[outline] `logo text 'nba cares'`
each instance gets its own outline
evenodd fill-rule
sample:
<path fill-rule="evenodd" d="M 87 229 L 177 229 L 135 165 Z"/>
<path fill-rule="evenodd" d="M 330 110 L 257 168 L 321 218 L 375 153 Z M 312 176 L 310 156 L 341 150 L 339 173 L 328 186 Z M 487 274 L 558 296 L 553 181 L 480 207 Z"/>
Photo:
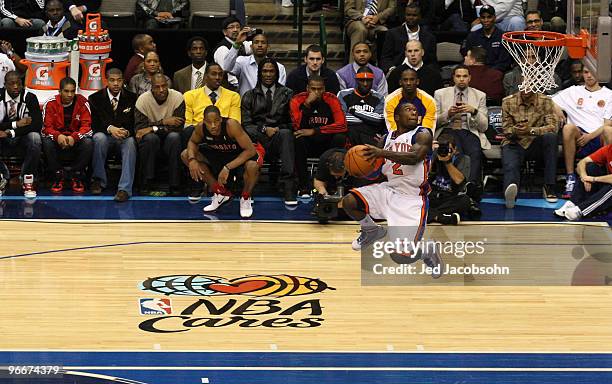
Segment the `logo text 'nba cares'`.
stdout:
<path fill-rule="evenodd" d="M 287 275 L 252 275 L 229 279 L 217 276 L 203 275 L 170 275 L 146 279 L 140 287 L 143 291 L 171 296 L 197 296 L 202 297 L 184 308 L 181 312 L 171 316 L 167 314 L 140 322 L 139 328 L 145 331 L 157 333 L 165 333 L 184 332 L 198 327 L 215 328 L 233 326 L 244 328 L 262 327 L 267 328 L 308 328 L 320 326 L 324 320 L 322 306 L 319 299 L 312 299 L 289 303 L 280 302 L 279 298 L 288 298 L 315 294 L 334 289 L 319 279 Z M 218 300 L 227 296 L 249 296 L 249 299 L 230 298 L 226 300 Z"/>

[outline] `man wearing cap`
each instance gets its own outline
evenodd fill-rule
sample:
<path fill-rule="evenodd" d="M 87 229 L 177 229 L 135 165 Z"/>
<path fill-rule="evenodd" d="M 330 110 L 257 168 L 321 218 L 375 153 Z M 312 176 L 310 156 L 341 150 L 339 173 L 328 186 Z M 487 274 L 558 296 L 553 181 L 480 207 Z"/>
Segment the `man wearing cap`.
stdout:
<path fill-rule="evenodd" d="M 483 6 L 480 10 L 480 15 L 482 15 L 482 10 L 486 8 L 494 9 L 494 15 L 496 15 L 496 24 L 498 28 L 504 32 L 513 31 L 522 31 L 526 29 L 525 19 L 523 15 L 523 0 L 487 0 L 483 2 Z M 479 30 L 482 27 L 477 18 L 471 31 Z M 478 6 L 477 8 L 477 14 L 478 12 Z"/>
<path fill-rule="evenodd" d="M 475 47 L 481 47 L 485 48 L 487 52 L 487 56 L 485 64 L 492 68 L 497 69 L 503 72 L 507 71 L 510 67 L 512 63 L 512 59 L 502 43 L 502 36 L 503 32 L 500 28 L 496 27 L 496 11 L 491 5 L 485 5 L 480 10 L 480 22 L 482 27 L 469 33 L 461 48 L 461 55 L 466 56 L 468 51 Z"/>
<path fill-rule="evenodd" d="M 356 87 L 343 90 L 338 93 L 338 97 L 341 106 L 346 116 L 349 139 L 352 145 L 369 144 L 376 145 L 375 137 L 386 133 L 384 118 L 384 96 L 373 90 L 372 88 L 375 76 L 372 70 L 368 66 L 360 67 L 355 76 Z"/>

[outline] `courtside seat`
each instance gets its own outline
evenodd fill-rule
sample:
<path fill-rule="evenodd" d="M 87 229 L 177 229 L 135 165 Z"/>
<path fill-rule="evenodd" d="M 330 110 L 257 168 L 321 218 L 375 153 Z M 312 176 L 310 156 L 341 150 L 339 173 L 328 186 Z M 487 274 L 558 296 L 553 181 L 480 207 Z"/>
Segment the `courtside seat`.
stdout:
<path fill-rule="evenodd" d="M 230 0 L 190 0 L 190 13 L 191 15 L 189 24 L 192 28 L 196 28 L 210 30 L 220 30 L 222 27 L 222 20 L 230 15 Z"/>
<path fill-rule="evenodd" d="M 100 13 L 106 23 L 111 28 L 121 27 L 126 28 L 131 28 L 135 27 L 135 11 L 136 1 L 132 0 L 105 0 L 101 2 Z"/>

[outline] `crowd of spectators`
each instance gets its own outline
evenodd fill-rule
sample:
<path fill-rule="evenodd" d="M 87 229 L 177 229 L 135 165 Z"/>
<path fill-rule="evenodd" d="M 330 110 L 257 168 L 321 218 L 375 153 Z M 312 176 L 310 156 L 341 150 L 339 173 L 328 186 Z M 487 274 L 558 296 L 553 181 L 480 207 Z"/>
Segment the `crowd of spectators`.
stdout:
<path fill-rule="evenodd" d="M 291 71 L 269 56 L 269 37 L 261 30 L 248 27 L 235 16 L 223 20 L 223 39 L 213 46 L 199 35 L 187 41 L 185 54 L 192 64 L 165 75 L 154 39 L 146 34 L 135 35 L 132 44 L 134 54 L 125 69 L 113 68 L 107 72 L 108 86 L 86 99 L 75 93 L 76 83 L 66 77 L 60 84 L 56 98 L 33 101 L 33 94 L 25 91 L 21 77 L 24 69 L 9 42 L 0 41 L 0 150 L 17 147 L 26 153 L 22 174 L 24 195 L 35 197 L 38 174 L 40 154 L 44 151 L 54 193 L 62 193 L 67 179 L 73 191 L 81 194 L 87 184 L 95 195 L 109 187 L 105 167 L 108 152 L 119 152 L 123 169 L 114 199 L 125 202 L 133 193 L 134 183 L 142 194 L 163 195 L 153 183 L 161 168 L 167 168 L 170 195 L 184 195 L 189 184 L 189 199 L 197 202 L 207 189 L 216 196 L 208 211 L 212 211 L 224 204 L 232 193 L 225 182 L 242 179 L 248 186 L 241 197 L 241 214 L 247 218 L 252 212 L 250 196 L 264 158 L 271 163 L 280 160 L 280 179 L 286 205 L 296 205 L 296 196 L 309 197 L 313 186 L 307 160 L 332 149 L 342 150 L 356 144 L 376 144 L 384 134 L 394 130 L 397 107 L 409 102 L 417 107 L 420 125 L 432 129 L 450 153 L 433 155 L 437 165 L 431 179 L 437 189 L 437 212 L 431 219 L 451 224 L 476 211 L 482 188 L 483 151 L 492 147 L 485 133 L 488 128 L 487 105 L 502 105 L 502 146 L 503 192 L 507 208 L 514 208 L 524 159 L 544 159 L 543 198 L 556 203 L 557 137 L 562 137 L 567 183 L 562 197 L 570 198 L 579 178 L 585 183 L 609 183 L 605 177 L 590 181 L 587 166 L 574 171 L 575 157 L 585 158 L 612 141 L 612 91 L 598 84 L 596 77 L 579 61 L 573 60 L 560 65 L 554 78 L 558 87 L 545 95 L 518 91 L 523 75 L 502 44 L 503 31 L 559 28 L 558 12 L 531 11 L 524 14 L 521 0 L 476 2 L 461 0 L 422 2 L 408 1 L 403 10 L 404 22 L 392 24 L 399 5 L 393 0 L 346 1 L 345 26 L 350 42 L 348 64 L 337 71 L 327 66 L 324 50 L 316 44 L 304 49 L 304 63 Z M 97 11 L 101 1 L 0 0 L 1 27 L 40 29 L 40 35 L 74 37 L 88 12 Z M 187 15 L 188 0 L 138 0 L 137 5 L 146 28 L 173 28 Z M 453 67 L 451 79 L 443 79 L 437 59 L 435 34 L 440 27 L 467 34 L 460 50 L 465 62 Z M 445 199 L 455 193 L 468 197 L 451 212 Z M 228 162 L 218 165 L 208 157 L 215 153 Z M 386 33 L 383 45 L 376 47 L 378 33 Z M 66 154 L 72 155 L 67 169 L 60 160 Z M 249 137 L 255 147 L 244 144 L 244 137 Z M 194 145 L 207 149 L 195 154 Z M 584 184 L 581 196 L 591 189 Z M 84 171 L 91 165 L 91 177 Z M 603 154 L 590 160 L 600 161 Z"/>

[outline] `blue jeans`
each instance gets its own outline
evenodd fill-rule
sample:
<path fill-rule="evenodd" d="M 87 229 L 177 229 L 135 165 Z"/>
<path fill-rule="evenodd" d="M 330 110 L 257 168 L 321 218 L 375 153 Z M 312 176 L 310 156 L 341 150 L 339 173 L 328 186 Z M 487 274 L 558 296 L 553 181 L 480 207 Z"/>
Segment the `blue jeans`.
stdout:
<path fill-rule="evenodd" d="M 21 176 L 28 174 L 32 174 L 36 177 L 38 174 L 39 165 L 42 149 L 42 142 L 40 133 L 36 132 L 30 132 L 22 137 L 10 138 L 0 141 L 0 152 L 8 152 L 12 149 L 19 146 L 23 147 L 24 161 L 22 165 Z"/>
<path fill-rule="evenodd" d="M 93 137 L 94 144 L 93 157 L 93 177 L 99 179 L 102 187 L 106 187 L 107 182 L 106 165 L 107 154 L 109 149 L 115 150 L 120 149 L 122 165 L 121 170 L 121 176 L 118 185 L 118 190 L 123 190 L 132 196 L 132 190 L 135 172 L 136 160 L 137 152 L 134 137 L 129 137 L 123 140 L 119 140 L 106 133 L 98 132 Z"/>

